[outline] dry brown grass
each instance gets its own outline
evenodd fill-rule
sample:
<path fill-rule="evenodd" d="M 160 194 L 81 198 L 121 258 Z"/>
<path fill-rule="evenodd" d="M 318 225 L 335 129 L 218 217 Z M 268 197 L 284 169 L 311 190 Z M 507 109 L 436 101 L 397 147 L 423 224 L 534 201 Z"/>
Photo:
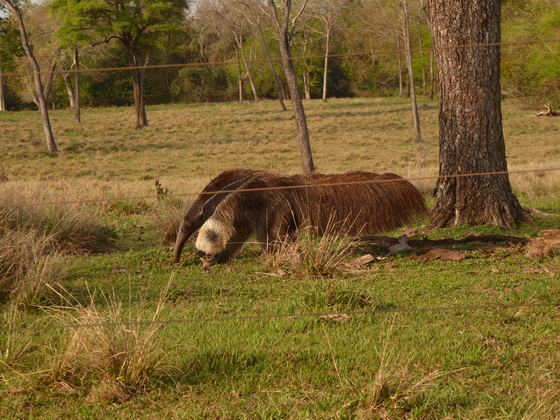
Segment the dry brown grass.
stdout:
<path fill-rule="evenodd" d="M 0 197 L 0 233 L 2 237 L 0 244 L 0 294 L 7 296 L 12 300 L 24 304 L 38 304 L 48 292 L 46 285 L 56 286 L 68 273 L 68 264 L 63 262 L 64 255 L 80 252 L 88 252 L 96 250 L 106 239 L 104 232 L 97 223 L 91 211 L 83 207 L 68 206 L 64 207 L 43 206 L 31 207 L 3 207 L 19 202 L 21 196 L 13 191 L 11 194 Z"/>
<path fill-rule="evenodd" d="M 393 335 L 394 318 L 392 323 L 388 324 L 379 340 L 379 344 L 375 349 L 379 358 L 379 366 L 373 374 L 372 381 L 359 386 L 358 396 L 359 406 L 358 413 L 365 418 L 392 418 L 390 412 L 399 413 L 401 405 L 425 392 L 434 385 L 436 380 L 445 374 L 440 371 L 436 370 L 417 380 L 413 378 L 417 375 L 413 374 L 412 361 L 404 357 L 398 352 Z"/>
<path fill-rule="evenodd" d="M 147 195 L 155 195 L 154 180 L 159 179 L 161 183 L 177 194 L 196 193 L 214 176 L 226 169 L 237 167 L 252 167 L 290 173 L 300 172 L 300 162 L 291 113 L 278 111 L 275 101 L 262 101 L 257 104 L 245 103 L 181 105 L 149 107 L 150 126 L 141 131 L 131 129 L 132 109 L 122 108 L 85 110 L 82 125 L 75 124 L 71 111 L 52 111 L 53 125 L 61 152 L 57 158 L 49 157 L 44 151 L 42 127 L 35 112 L 3 113 L 0 137 L 0 153 L 3 157 L 3 179 L 8 178 L 0 187 L 0 195 L 5 185 L 33 190 L 31 198 L 39 201 L 47 199 L 74 199 Z M 415 144 L 411 113 L 407 99 L 387 98 L 331 99 L 327 104 L 314 100 L 305 102 L 315 163 L 320 172 L 339 172 L 358 169 L 374 172 L 392 171 L 406 178 L 436 176 L 438 168 L 438 130 L 436 102 L 420 98 L 424 144 L 419 147 Z M 505 101 L 503 105 L 505 134 L 509 168 L 514 169 L 527 169 L 557 166 L 559 154 L 555 135 L 560 129 L 560 118 L 538 118 L 520 102 Z M 557 174 L 535 183 L 527 183 L 525 176 L 515 177 L 513 184 L 515 191 L 540 194 L 559 184 Z M 413 182 L 424 192 L 431 192 L 436 179 Z"/>
<path fill-rule="evenodd" d="M 278 243 L 274 252 L 264 254 L 263 258 L 267 268 L 273 271 L 283 271 L 316 278 L 321 277 L 330 277 L 345 266 L 354 249 L 354 244 L 350 238 L 335 232 L 332 225 L 328 225 L 323 236 L 316 236 L 307 230 L 300 230 L 298 238 L 291 240 L 285 240 Z"/>
<path fill-rule="evenodd" d="M 104 296 L 104 309 L 98 307 L 95 294 L 90 294 L 90 300 L 86 306 L 76 301 L 65 291 L 56 293 L 67 302 L 67 307 L 50 308 L 49 311 L 57 325 L 79 325 L 83 327 L 70 328 L 66 340 L 62 340 L 60 353 L 55 358 L 47 378 L 49 382 L 62 382 L 71 387 L 82 387 L 89 390 L 90 400 L 99 401 L 127 400 L 132 393 L 145 390 L 157 381 L 157 376 L 163 373 L 169 353 L 157 336 L 161 325 L 153 322 L 158 320 L 167 297 L 169 285 L 162 292 L 149 323 L 140 313 L 137 318 L 132 314 L 125 313 L 122 303 L 113 297 Z M 92 324 L 96 327 L 86 327 Z"/>
<path fill-rule="evenodd" d="M 5 231 L 0 244 L 0 294 L 9 296 L 10 300 L 19 304 L 38 304 L 45 296 L 48 291 L 48 284 L 55 286 L 60 283 L 67 274 L 68 269 L 62 264 L 63 260 L 62 254 L 52 248 L 53 237 L 39 234 L 33 231 L 26 232 L 12 231 Z"/>
<path fill-rule="evenodd" d="M 97 221 L 97 217 L 93 211 L 87 207 L 74 205 L 58 206 L 1 207 L 14 205 L 25 201 L 24 195 L 13 192 L 0 197 L 0 231 L 6 232 L 11 231 L 24 233 L 29 232 L 48 237 L 52 249 L 67 253 L 86 251 L 94 251 L 99 244 L 104 240 L 103 230 Z"/>

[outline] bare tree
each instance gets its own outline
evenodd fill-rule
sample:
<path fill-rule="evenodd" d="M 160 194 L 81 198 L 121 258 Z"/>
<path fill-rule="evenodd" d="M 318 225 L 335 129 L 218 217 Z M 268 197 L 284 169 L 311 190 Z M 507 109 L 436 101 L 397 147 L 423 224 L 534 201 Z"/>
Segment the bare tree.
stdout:
<path fill-rule="evenodd" d="M 30 46 L 26 29 L 21 11 L 17 0 L 3 0 L 8 7 L 16 20 L 18 24 L 22 46 L 29 61 L 32 68 L 34 84 L 35 87 L 34 92 L 42 118 L 42 121 L 47 143 L 47 147 L 50 153 L 54 154 L 58 152 L 52 130 L 49 117 L 46 98 L 45 99 L 43 84 L 41 78 L 41 70 Z"/>
<path fill-rule="evenodd" d="M 410 28 L 408 8 L 407 0 L 401 0 L 403 21 L 403 27 L 405 47 L 405 52 L 407 67 L 409 78 L 410 93 L 411 97 L 414 122 L 416 134 L 416 143 L 422 143 L 420 119 L 417 102 L 415 82 L 411 47 L 410 32 Z"/>
<path fill-rule="evenodd" d="M 312 7 L 310 9 L 311 13 L 319 19 L 321 23 L 321 29 L 317 32 L 324 37 L 325 41 L 323 74 L 322 93 L 322 100 L 326 102 L 327 98 L 328 66 L 331 42 L 331 38 L 336 24 L 340 16 L 340 12 L 343 5 L 340 0 L 319 0 L 311 4 Z"/>
<path fill-rule="evenodd" d="M 0 111 L 4 111 L 6 110 L 5 105 L 4 91 L 3 78 L 3 74 L 2 57 L 0 52 Z"/>
<path fill-rule="evenodd" d="M 292 0 L 280 0 L 278 7 L 273 0 L 267 0 L 268 9 L 272 17 L 272 21 L 276 32 L 284 70 L 290 93 L 295 120 L 303 169 L 304 172 L 310 172 L 315 171 L 310 144 L 306 118 L 302 100 L 290 53 L 290 49 L 289 36 L 291 35 L 290 30 L 293 30 L 295 23 L 300 16 L 305 7 L 307 0 L 304 0 L 299 11 L 290 20 Z"/>
<path fill-rule="evenodd" d="M 242 99 L 242 89 L 243 89 L 241 69 L 239 62 L 242 62 L 253 94 L 254 100 L 258 101 L 259 99 L 250 64 L 246 57 L 244 49 L 244 43 L 249 31 L 248 28 L 248 22 L 234 1 L 228 2 L 225 0 L 207 0 L 199 9 L 199 13 L 207 22 L 210 27 L 217 33 L 228 33 L 232 37 L 238 61 L 238 71 L 240 95 L 240 102 Z"/>
<path fill-rule="evenodd" d="M 286 111 L 286 108 L 279 79 L 276 72 L 267 43 L 262 30 L 261 24 L 262 10 L 251 6 L 255 3 L 249 3 L 243 0 L 239 0 L 236 2 L 237 6 L 237 11 L 252 25 L 256 28 L 262 43 L 263 47 L 273 78 L 277 95 L 277 98 L 280 104 L 282 111 Z"/>
<path fill-rule="evenodd" d="M 509 227 L 528 218 L 512 191 L 508 175 L 502 126 L 500 72 L 500 47 L 494 43 L 500 43 L 500 0 L 428 0 L 428 12 L 435 50 L 436 65 L 439 71 L 440 176 L 435 191 L 435 204 L 432 210 L 432 225 L 436 227 L 488 223 Z M 499 174 L 465 176 L 471 174 L 495 173 Z M 475 46 L 469 47 L 459 47 L 466 44 Z"/>

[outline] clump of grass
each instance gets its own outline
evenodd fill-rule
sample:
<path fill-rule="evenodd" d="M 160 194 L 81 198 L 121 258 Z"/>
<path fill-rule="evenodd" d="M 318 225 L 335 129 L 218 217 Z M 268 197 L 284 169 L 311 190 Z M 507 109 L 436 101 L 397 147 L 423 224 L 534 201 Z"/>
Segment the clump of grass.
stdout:
<path fill-rule="evenodd" d="M 159 202 L 156 210 L 150 216 L 152 226 L 154 227 L 157 235 L 162 245 L 168 245 L 174 243 L 175 241 L 180 224 L 185 212 L 182 203 L 176 200 L 165 199 L 167 200 Z"/>
<path fill-rule="evenodd" d="M 549 419 L 558 418 L 560 415 L 560 391 L 552 386 L 551 388 L 544 390 L 540 390 L 534 395 L 529 395 L 523 394 L 515 401 L 511 416 L 522 415 L 522 419 Z"/>
<path fill-rule="evenodd" d="M 343 267 L 346 263 L 353 250 L 353 245 L 351 239 L 339 234 L 328 232 L 320 237 L 314 235 L 308 231 L 300 231 L 299 236 L 296 240 L 286 240 L 279 242 L 276 246 L 275 252 L 265 254 L 265 265 L 273 271 L 284 270 L 295 273 L 316 278 L 321 277 L 330 277 Z"/>
<path fill-rule="evenodd" d="M 0 333 L 0 383 L 5 376 L 2 371 L 17 372 L 18 367 L 23 364 L 24 359 L 34 352 L 38 347 L 35 338 L 35 331 L 17 330 L 21 325 L 21 312 L 17 303 L 8 303 L 0 313 L 0 323 L 3 327 L 8 329 L 7 331 Z"/>
<path fill-rule="evenodd" d="M 21 304 L 37 304 L 43 299 L 48 291 L 47 285 L 56 285 L 64 279 L 68 270 L 61 264 L 63 255 L 52 247 L 53 240 L 51 236 L 42 235 L 34 231 L 26 232 L 6 231 L 0 243 L 0 295 L 8 296 L 12 301 Z"/>
<path fill-rule="evenodd" d="M 70 253 L 92 251 L 105 242 L 106 236 L 104 229 L 96 222 L 96 217 L 90 212 L 83 208 L 69 206 L 62 208 L 49 206 L 25 207 L 1 207 L 5 203 L 0 203 L 0 232 L 12 231 L 17 232 L 34 232 L 38 235 L 48 236 L 51 242 L 51 247 L 61 252 Z"/>
<path fill-rule="evenodd" d="M 62 382 L 72 387 L 79 387 L 88 391 L 91 399 L 118 401 L 126 400 L 134 393 L 147 390 L 164 370 L 166 354 L 162 343 L 156 338 L 161 324 L 146 322 L 139 317 L 125 314 L 122 303 L 104 295 L 105 308 L 100 308 L 96 302 L 96 296 L 90 293 L 90 298 L 87 306 L 64 297 L 68 306 L 56 309 L 52 312 L 55 323 L 65 325 L 81 325 L 72 329 L 64 342 L 61 354 L 55 358 L 52 369 L 47 379 L 53 382 Z M 168 290 L 166 287 L 150 320 L 158 321 Z"/>
<path fill-rule="evenodd" d="M 68 272 L 61 263 L 64 255 L 95 251 L 107 243 L 106 231 L 97 223 L 94 214 L 83 207 L 67 206 L 61 208 L 50 206 L 10 206 L 15 203 L 24 202 L 17 194 L 12 193 L 0 198 L 0 234 L 2 238 L 0 245 L 0 294 L 7 296 L 12 300 L 24 304 L 38 304 L 48 293 L 46 283 L 54 286 L 61 282 Z"/>
<path fill-rule="evenodd" d="M 397 352 L 397 347 L 392 341 L 392 335 L 393 323 L 386 330 L 381 342 L 380 348 L 376 349 L 379 356 L 379 367 L 373 376 L 373 380 L 356 388 L 360 390 L 358 395 L 359 407 L 358 412 L 365 417 L 376 416 L 385 419 L 388 412 L 398 412 L 406 402 L 424 393 L 433 385 L 435 380 L 443 375 L 441 371 L 435 370 L 419 380 L 415 380 L 410 370 L 411 361 Z"/>
<path fill-rule="evenodd" d="M 152 210 L 152 206 L 145 200 L 131 199 L 127 200 L 125 199 L 120 200 L 108 201 L 103 208 L 102 212 L 107 213 L 113 216 L 126 216 L 138 214 L 143 214 L 147 213 Z"/>

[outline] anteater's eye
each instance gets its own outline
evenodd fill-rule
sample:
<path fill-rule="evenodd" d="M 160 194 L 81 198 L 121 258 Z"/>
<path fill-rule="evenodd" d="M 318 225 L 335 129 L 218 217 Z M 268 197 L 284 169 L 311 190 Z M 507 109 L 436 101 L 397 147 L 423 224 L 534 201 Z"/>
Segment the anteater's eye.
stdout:
<path fill-rule="evenodd" d="M 197 253 L 198 257 L 202 259 L 209 260 L 213 258 L 214 256 L 214 254 L 210 254 L 203 252 L 205 251 L 198 250 Z"/>

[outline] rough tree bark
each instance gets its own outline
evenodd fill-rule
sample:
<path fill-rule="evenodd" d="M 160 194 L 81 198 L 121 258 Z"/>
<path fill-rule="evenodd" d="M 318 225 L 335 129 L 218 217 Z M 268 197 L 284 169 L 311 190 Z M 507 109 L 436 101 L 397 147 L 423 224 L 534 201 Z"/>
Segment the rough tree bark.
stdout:
<path fill-rule="evenodd" d="M 303 169 L 304 173 L 313 172 L 315 169 L 312 156 L 306 119 L 304 108 L 292 61 L 290 55 L 290 49 L 288 37 L 288 32 L 291 4 L 291 0 L 282 0 L 280 8 L 282 15 L 280 20 L 273 0 L 267 0 L 268 7 L 271 12 L 273 24 L 275 28 L 279 44 L 283 67 L 285 72 L 294 114 Z"/>
<path fill-rule="evenodd" d="M 526 219 L 527 215 L 513 194 L 507 173 L 477 176 L 463 176 L 467 174 L 502 172 L 507 171 L 500 102 L 500 47 L 483 45 L 500 42 L 500 0 L 428 0 L 428 11 L 435 51 L 436 62 L 439 73 L 440 176 L 435 190 L 435 204 L 432 210 L 432 227 L 490 223 L 501 226 L 510 227 Z M 474 43 L 480 46 L 460 47 Z"/>
<path fill-rule="evenodd" d="M 46 136 L 47 146 L 50 153 L 54 154 L 58 152 L 51 127 L 46 100 L 44 94 L 41 78 L 41 72 L 40 67 L 35 57 L 29 44 L 28 38 L 22 15 L 16 0 L 5 0 L 6 3 L 16 19 L 18 24 L 22 46 L 33 70 L 33 74 L 35 93 L 38 103 L 39 110 L 41 114 L 44 131 Z"/>

